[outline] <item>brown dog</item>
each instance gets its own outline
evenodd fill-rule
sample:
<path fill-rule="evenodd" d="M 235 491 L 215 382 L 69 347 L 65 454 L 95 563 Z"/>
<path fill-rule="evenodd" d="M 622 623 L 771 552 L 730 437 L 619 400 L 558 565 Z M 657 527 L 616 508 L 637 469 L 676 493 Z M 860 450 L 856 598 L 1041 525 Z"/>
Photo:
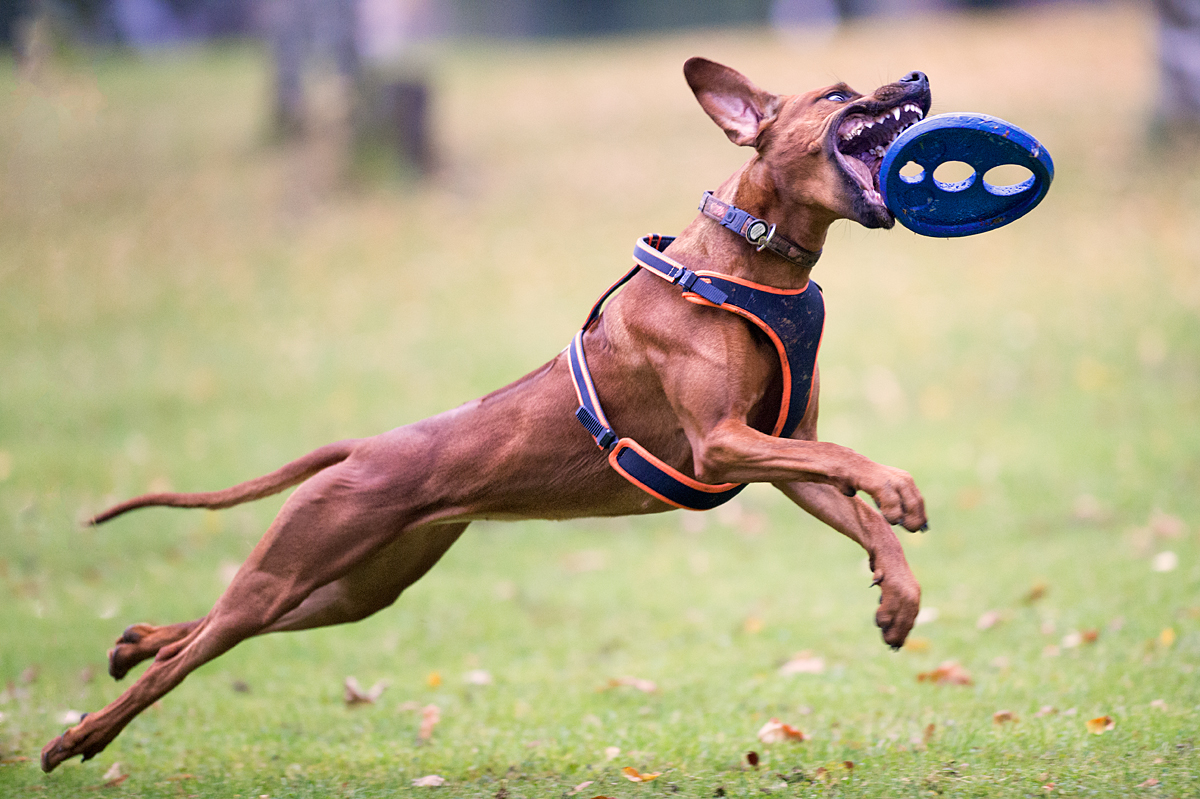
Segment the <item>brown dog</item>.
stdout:
<path fill-rule="evenodd" d="M 118 680 L 143 659 L 154 658 L 152 665 L 120 698 L 44 746 L 41 763 L 46 772 L 76 754 L 87 760 L 102 751 L 134 717 L 180 683 L 191 671 L 251 636 L 357 621 L 387 606 L 437 562 L 472 520 L 604 516 L 663 512 L 673 506 L 633 484 L 612 467 L 576 420 L 577 398 L 566 353 L 501 390 L 443 414 L 370 438 L 329 444 L 264 477 L 212 494 L 150 494 L 115 507 L 92 520 L 96 524 L 132 508 L 153 505 L 222 508 L 266 496 L 302 482 L 210 612 L 200 620 L 157 627 L 140 623 L 127 629 L 109 653 L 110 673 Z M 878 464 L 846 448 L 817 440 L 816 372 L 796 430 L 789 438 L 770 434 L 787 366 L 767 335 L 743 316 L 716 309 L 643 269 L 633 277 L 581 339 L 612 426 L 637 440 L 691 484 L 772 482 L 799 506 L 866 549 L 882 596 L 875 620 L 892 647 L 902 646 L 918 612 L 920 591 L 890 524 L 914 531 L 926 527 L 923 499 L 908 473 Z M 877 229 L 895 224 L 879 195 L 878 170 L 882 148 L 929 109 L 928 81 L 916 71 L 866 97 L 842 84 L 788 97 L 765 92 L 734 70 L 703 59 L 690 59 L 683 72 L 702 107 L 734 143 L 754 147 L 752 158 L 714 193 L 718 199 L 778 225 L 778 240 L 812 258 L 787 260 L 774 246 L 757 249 L 705 215 L 699 216 L 665 252 L 688 268 L 790 295 L 804 289 L 831 222 L 843 217 Z M 875 499 L 879 513 L 854 496 L 860 489 Z"/>

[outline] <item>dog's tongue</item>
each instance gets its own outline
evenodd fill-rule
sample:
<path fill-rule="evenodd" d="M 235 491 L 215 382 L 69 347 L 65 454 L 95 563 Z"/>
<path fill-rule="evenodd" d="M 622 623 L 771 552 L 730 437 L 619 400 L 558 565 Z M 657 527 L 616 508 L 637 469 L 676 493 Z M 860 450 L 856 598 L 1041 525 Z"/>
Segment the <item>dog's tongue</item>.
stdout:
<path fill-rule="evenodd" d="M 873 187 L 873 177 L 870 168 L 862 161 L 855 157 L 851 156 L 844 159 L 849 169 L 859 181 L 864 188 L 869 188 Z"/>

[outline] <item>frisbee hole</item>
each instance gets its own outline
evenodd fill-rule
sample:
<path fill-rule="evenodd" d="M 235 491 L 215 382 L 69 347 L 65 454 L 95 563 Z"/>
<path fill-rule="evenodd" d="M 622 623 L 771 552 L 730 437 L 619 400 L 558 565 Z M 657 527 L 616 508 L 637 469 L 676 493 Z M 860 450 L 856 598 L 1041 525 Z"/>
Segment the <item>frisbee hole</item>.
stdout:
<path fill-rule="evenodd" d="M 906 183 L 915 184 L 922 182 L 925 176 L 925 171 L 922 166 L 913 161 L 909 161 L 899 171 L 900 178 Z"/>
<path fill-rule="evenodd" d="M 942 191 L 953 192 L 962 191 L 970 187 L 974 182 L 976 175 L 974 168 L 962 161 L 947 161 L 938 165 L 933 174 L 935 183 Z"/>
<path fill-rule="evenodd" d="M 987 171 L 984 176 L 984 186 L 992 194 L 1002 196 L 1008 196 L 1020 193 L 1028 189 L 1033 185 L 1034 179 L 1032 171 L 1026 167 L 1015 164 L 1002 164 Z"/>

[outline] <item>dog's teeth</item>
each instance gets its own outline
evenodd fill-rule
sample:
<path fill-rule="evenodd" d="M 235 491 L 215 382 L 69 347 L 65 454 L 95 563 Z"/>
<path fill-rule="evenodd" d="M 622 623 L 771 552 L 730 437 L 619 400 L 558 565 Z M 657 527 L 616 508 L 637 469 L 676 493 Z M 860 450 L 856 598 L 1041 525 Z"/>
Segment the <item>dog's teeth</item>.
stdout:
<path fill-rule="evenodd" d="M 901 108 L 897 107 L 893 109 L 893 115 L 897 122 L 899 121 L 901 116 Z"/>

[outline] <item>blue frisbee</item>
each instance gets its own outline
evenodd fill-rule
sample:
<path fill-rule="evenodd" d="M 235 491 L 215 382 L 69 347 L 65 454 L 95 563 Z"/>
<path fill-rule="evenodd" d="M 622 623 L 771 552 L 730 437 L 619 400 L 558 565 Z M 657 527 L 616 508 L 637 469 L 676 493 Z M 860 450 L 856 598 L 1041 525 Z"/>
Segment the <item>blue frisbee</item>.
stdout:
<path fill-rule="evenodd" d="M 888 147 L 880 168 L 880 189 L 887 207 L 904 226 L 919 234 L 936 237 L 959 237 L 985 232 L 1008 224 L 1032 210 L 1045 197 L 1054 176 L 1053 160 L 1039 142 L 1024 130 L 992 116 L 968 113 L 954 113 L 932 116 L 908 128 Z M 987 178 L 989 170 L 1009 163 L 1024 167 L 1032 174 L 1028 179 L 1013 185 L 993 185 Z M 952 183 L 935 179 L 934 172 L 940 164 L 953 161 L 963 161 L 975 171 L 966 179 Z M 917 168 L 904 169 L 912 162 Z"/>

